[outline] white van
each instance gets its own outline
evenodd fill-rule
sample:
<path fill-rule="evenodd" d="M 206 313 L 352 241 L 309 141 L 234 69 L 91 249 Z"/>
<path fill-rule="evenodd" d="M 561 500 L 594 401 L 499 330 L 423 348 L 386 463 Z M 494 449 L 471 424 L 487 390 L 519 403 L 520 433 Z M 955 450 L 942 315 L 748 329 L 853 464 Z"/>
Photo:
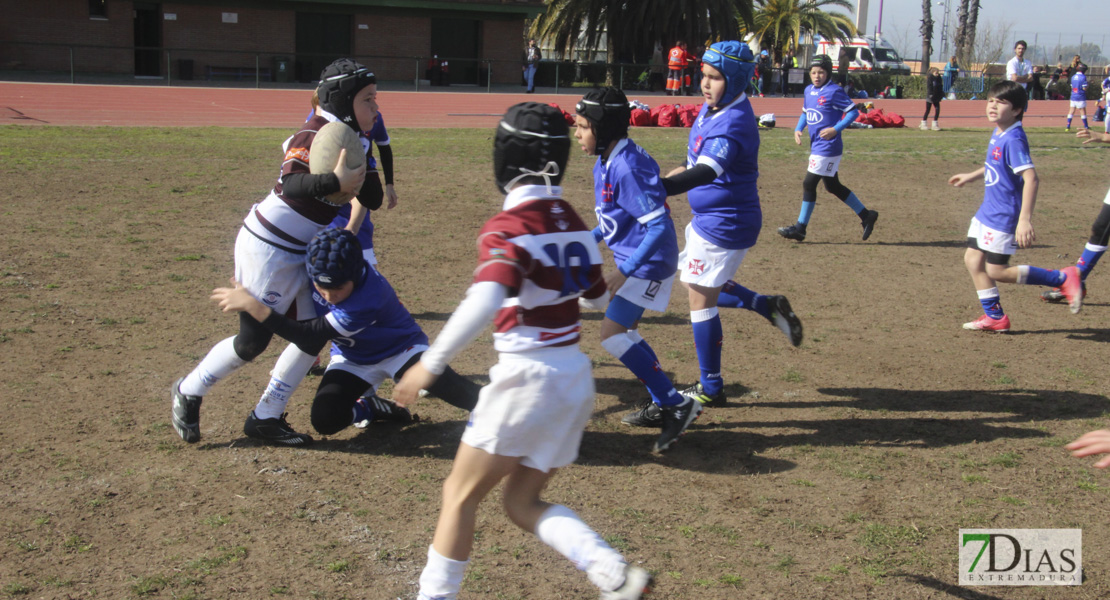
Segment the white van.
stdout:
<path fill-rule="evenodd" d="M 828 40 L 822 39 L 817 42 L 816 55 L 828 55 L 836 69 L 839 63 L 840 52 L 842 48 L 847 49 L 849 61 L 849 72 L 883 72 L 910 75 L 910 70 L 892 46 L 880 38 L 876 37 L 855 37 L 845 44 L 838 40 Z"/>

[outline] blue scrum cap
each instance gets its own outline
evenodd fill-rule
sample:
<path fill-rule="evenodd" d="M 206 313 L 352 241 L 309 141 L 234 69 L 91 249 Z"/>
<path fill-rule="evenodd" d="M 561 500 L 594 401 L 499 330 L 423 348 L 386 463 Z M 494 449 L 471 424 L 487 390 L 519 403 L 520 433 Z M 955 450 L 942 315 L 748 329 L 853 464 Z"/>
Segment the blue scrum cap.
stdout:
<path fill-rule="evenodd" d="M 736 99 L 747 87 L 754 73 L 756 67 L 754 54 L 747 44 L 736 41 L 725 41 L 712 44 L 703 55 L 702 61 L 721 72 L 726 81 L 726 90 L 720 104 L 725 105 Z"/>
<path fill-rule="evenodd" d="M 322 288 L 339 288 L 349 281 L 356 280 L 362 276 L 365 266 L 361 245 L 356 236 L 346 229 L 328 228 L 317 233 L 306 247 L 306 265 L 310 279 Z"/>

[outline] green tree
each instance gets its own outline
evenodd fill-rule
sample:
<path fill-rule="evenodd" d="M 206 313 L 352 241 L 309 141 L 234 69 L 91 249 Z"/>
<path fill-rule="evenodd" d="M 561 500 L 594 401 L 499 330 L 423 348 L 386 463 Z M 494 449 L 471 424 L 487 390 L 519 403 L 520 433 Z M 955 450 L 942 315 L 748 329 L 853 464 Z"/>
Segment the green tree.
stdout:
<path fill-rule="evenodd" d="M 738 37 L 737 22 L 752 23 L 752 0 L 547 0 L 545 12 L 532 23 L 530 35 L 548 40 L 563 57 L 571 57 L 574 50 L 586 51 L 588 59 L 599 48 L 601 37 L 605 33 L 609 62 L 648 56 L 656 42 L 661 42 L 665 49 L 677 39 L 687 41 L 691 49 L 706 41 Z"/>
<path fill-rule="evenodd" d="M 804 35 L 819 35 L 827 39 L 846 40 L 856 35 L 856 28 L 849 15 L 837 12 L 828 12 L 826 8 L 837 7 L 852 10 L 854 5 L 848 0 L 756 0 L 756 8 L 753 25 L 750 30 L 761 48 L 771 50 L 775 60 L 780 60 L 786 49 L 797 49 Z"/>

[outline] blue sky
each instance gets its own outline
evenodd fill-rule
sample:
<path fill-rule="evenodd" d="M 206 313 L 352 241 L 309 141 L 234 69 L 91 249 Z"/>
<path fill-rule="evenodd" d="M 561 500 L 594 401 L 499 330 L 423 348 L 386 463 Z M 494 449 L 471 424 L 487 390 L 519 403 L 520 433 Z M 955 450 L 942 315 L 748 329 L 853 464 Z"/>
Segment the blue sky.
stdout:
<path fill-rule="evenodd" d="M 1014 39 L 1025 38 L 1031 46 L 1035 40 L 1049 51 L 1058 44 L 1077 45 L 1082 34 L 1084 41 L 1101 46 L 1103 55 L 1110 56 L 1110 2 L 1103 0 L 981 0 L 979 22 L 980 28 L 986 23 L 996 25 L 1006 23 L 1010 25 Z M 921 40 L 917 32 L 921 18 L 921 0 L 870 0 L 866 33 L 873 34 L 879 18 L 880 1 L 882 5 L 882 32 L 888 40 L 906 40 L 910 49 L 906 53 L 911 57 L 920 52 Z M 940 46 L 940 27 L 945 9 L 934 1 L 932 18 L 936 21 L 933 46 Z M 958 0 L 952 0 L 949 24 L 955 23 Z"/>

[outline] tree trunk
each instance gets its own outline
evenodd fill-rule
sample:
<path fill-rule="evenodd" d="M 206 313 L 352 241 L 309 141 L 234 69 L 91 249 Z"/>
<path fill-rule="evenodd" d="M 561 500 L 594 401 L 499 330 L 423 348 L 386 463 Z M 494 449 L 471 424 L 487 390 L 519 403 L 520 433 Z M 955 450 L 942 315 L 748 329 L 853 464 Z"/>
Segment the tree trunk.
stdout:
<path fill-rule="evenodd" d="M 962 65 L 966 57 L 967 43 L 967 30 L 969 7 L 969 0 L 960 0 L 957 17 L 957 28 L 955 34 L 955 54 Z"/>
<path fill-rule="evenodd" d="M 932 41 L 934 22 L 931 16 L 931 6 L 932 0 L 924 0 L 922 5 L 923 17 L 921 21 L 920 33 L 922 38 L 921 74 L 926 75 L 930 67 L 930 61 L 932 50 Z"/>
<path fill-rule="evenodd" d="M 980 0 L 971 0 L 971 6 L 968 18 L 967 28 L 965 36 L 966 40 L 967 54 L 970 56 L 974 55 L 974 51 L 976 40 L 977 20 L 980 8 Z"/>

